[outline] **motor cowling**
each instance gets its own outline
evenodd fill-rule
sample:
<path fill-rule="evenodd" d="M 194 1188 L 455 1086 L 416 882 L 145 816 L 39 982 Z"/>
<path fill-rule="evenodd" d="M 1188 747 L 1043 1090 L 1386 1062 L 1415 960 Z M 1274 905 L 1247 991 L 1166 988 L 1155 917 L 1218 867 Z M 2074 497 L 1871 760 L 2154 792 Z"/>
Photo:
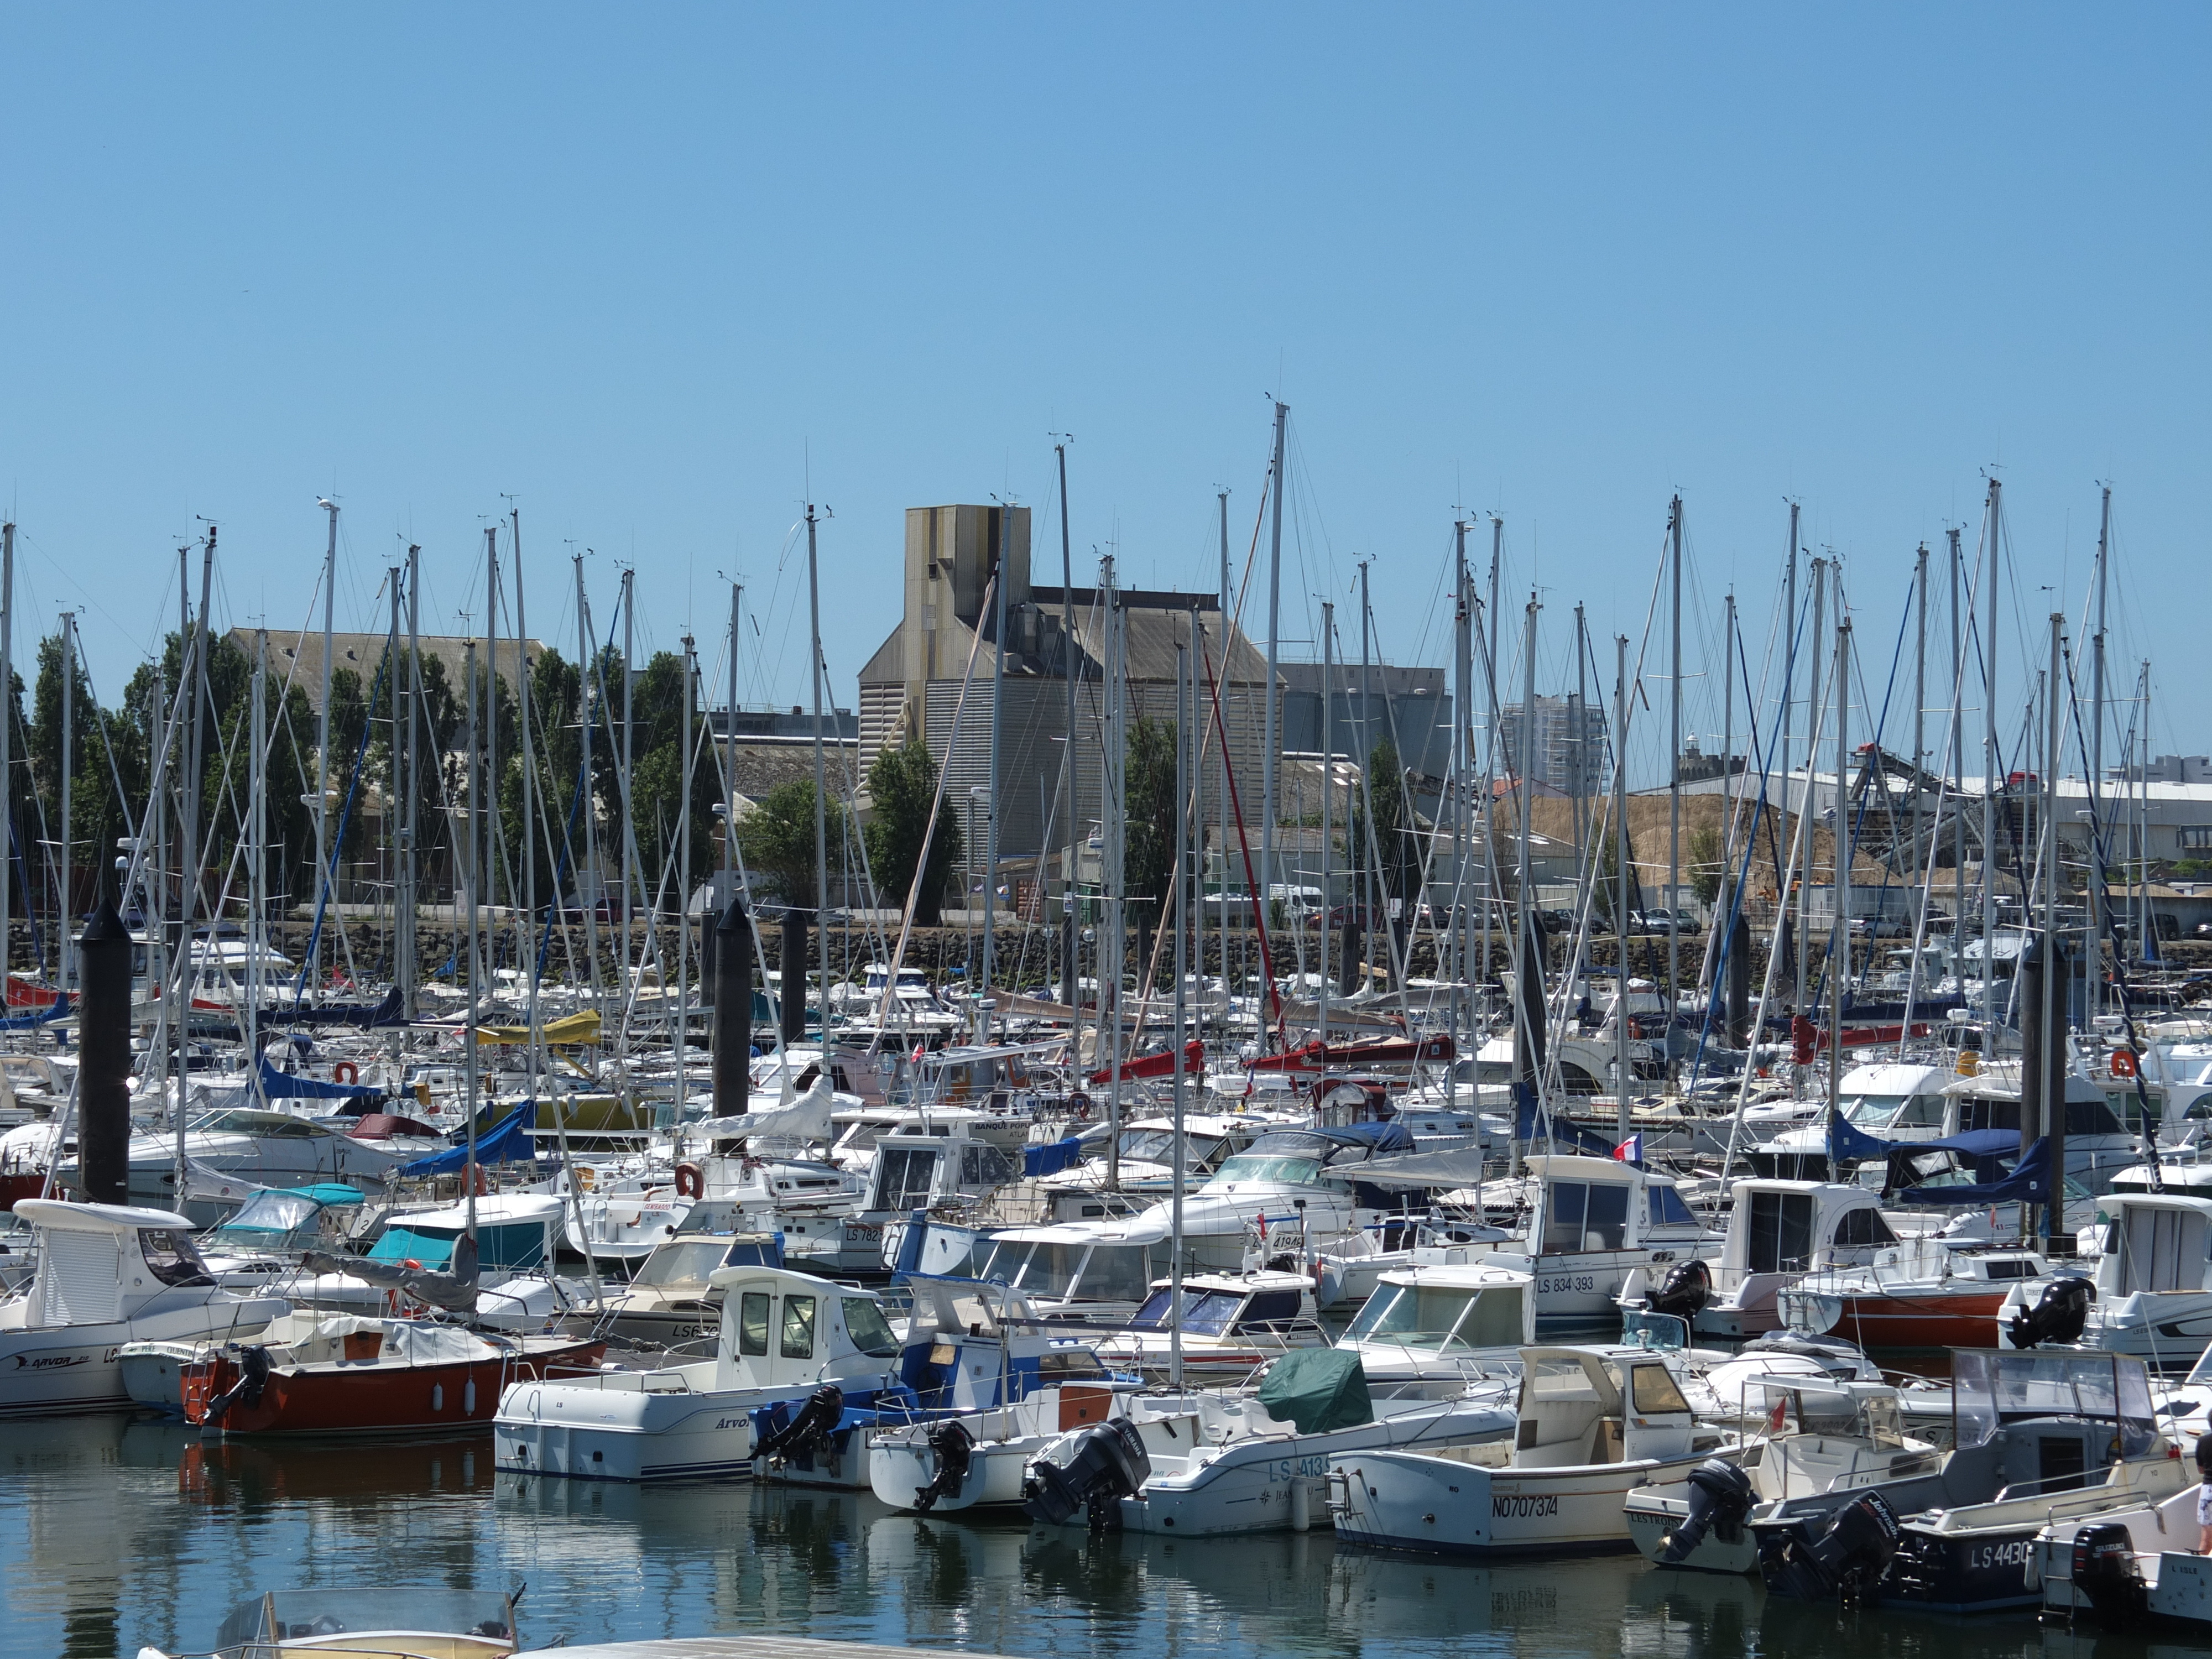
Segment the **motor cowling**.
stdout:
<path fill-rule="evenodd" d="M 1750 1478 L 1740 1466 L 1724 1458 L 1715 1457 L 1701 1464 L 1686 1477 L 1688 1510 L 1684 1521 L 1664 1538 L 1658 1559 L 1661 1565 L 1677 1565 L 1692 1555 L 1710 1533 L 1726 1543 L 1738 1542 L 1755 1498 Z"/>
<path fill-rule="evenodd" d="M 204 1420 L 209 1423 L 221 1423 L 234 1402 L 251 1409 L 259 1405 L 272 1371 L 266 1346 L 256 1345 L 244 1347 L 240 1353 L 238 1379 L 230 1389 L 208 1402 Z"/>
<path fill-rule="evenodd" d="M 2008 1325 L 2007 1338 L 2015 1349 L 2033 1348 L 2046 1343 L 2063 1345 L 2076 1342 L 2082 1334 L 2094 1295 L 2094 1286 L 2087 1278 L 2067 1275 L 2045 1284 L 2033 1306 L 2017 1308 Z"/>
<path fill-rule="evenodd" d="M 1833 1600 L 1849 1607 L 1870 1599 L 1903 1541 L 1902 1528 L 1893 1510 L 1878 1493 L 1870 1492 L 1824 1516 L 1810 1517 L 1784 1536 L 1778 1552 L 1762 1551 L 1761 1574 L 1769 1589 L 1814 1603 Z"/>
<path fill-rule="evenodd" d="M 1031 1519 L 1050 1524 L 1062 1524 L 1087 1507 L 1092 1528 L 1102 1528 L 1112 1514 L 1115 1499 L 1137 1494 L 1152 1473 L 1149 1455 L 1133 1423 L 1117 1417 L 1079 1431 L 1060 1462 L 1042 1455 L 1031 1462 L 1024 1484 L 1024 1511 Z"/>
<path fill-rule="evenodd" d="M 825 1451 L 844 1410 L 844 1395 L 838 1386 L 831 1382 L 817 1389 L 787 1425 L 762 1439 L 754 1449 L 757 1456 L 787 1460 L 803 1454 Z"/>
<path fill-rule="evenodd" d="M 933 1425 L 926 1435 L 935 1464 L 929 1484 L 916 1489 L 915 1508 L 918 1513 L 928 1513 L 940 1498 L 958 1493 L 972 1464 L 973 1438 L 958 1421 L 947 1419 Z"/>
<path fill-rule="evenodd" d="M 1693 1259 L 1674 1265 L 1656 1290 L 1646 1296 L 1646 1306 L 1652 1311 L 1686 1319 L 1692 1318 L 1705 1309 L 1711 1297 L 1712 1282 L 1710 1267 L 1703 1260 Z"/>
<path fill-rule="evenodd" d="M 2075 1593 L 2088 1601 L 2100 1624 L 2109 1632 L 2127 1630 L 2142 1623 L 2148 1610 L 2147 1588 L 2127 1527 L 2110 1522 L 2082 1527 L 2075 1535 L 2071 1556 L 2071 1577 Z"/>

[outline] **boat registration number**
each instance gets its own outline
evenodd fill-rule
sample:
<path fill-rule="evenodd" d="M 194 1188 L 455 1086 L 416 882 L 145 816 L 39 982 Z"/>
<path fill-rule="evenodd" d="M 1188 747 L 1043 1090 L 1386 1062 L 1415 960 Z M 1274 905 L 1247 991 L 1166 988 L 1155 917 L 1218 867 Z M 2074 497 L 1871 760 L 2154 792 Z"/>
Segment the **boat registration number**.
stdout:
<path fill-rule="evenodd" d="M 2025 1566 L 2030 1559 L 2033 1549 L 2032 1542 L 2027 1539 L 1990 1544 L 1971 1548 L 1966 1553 L 1968 1571 L 1980 1571 L 2002 1566 Z"/>
<path fill-rule="evenodd" d="M 1596 1288 L 1595 1275 L 1580 1274 L 1538 1279 L 1536 1285 L 1537 1293 L 1541 1294 L 1568 1292 L 1593 1292 Z"/>
<path fill-rule="evenodd" d="M 1515 1495 L 1492 1494 L 1492 1518 L 1523 1519 L 1558 1516 L 1559 1500 L 1558 1495 Z"/>

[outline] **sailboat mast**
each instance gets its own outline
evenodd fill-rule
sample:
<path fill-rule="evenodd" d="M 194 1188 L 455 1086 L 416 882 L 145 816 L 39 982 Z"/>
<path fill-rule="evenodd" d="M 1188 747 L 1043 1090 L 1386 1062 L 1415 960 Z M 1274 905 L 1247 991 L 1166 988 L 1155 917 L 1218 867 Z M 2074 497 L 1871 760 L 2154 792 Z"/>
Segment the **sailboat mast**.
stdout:
<path fill-rule="evenodd" d="M 403 1014 L 410 1024 L 418 1017 L 418 945 L 420 852 L 416 834 L 421 818 L 420 768 L 421 738 L 424 725 L 420 641 L 420 545 L 410 544 L 407 556 L 407 605 L 409 712 L 406 723 L 404 784 L 405 806 L 402 815 L 402 907 L 399 919 L 404 943 L 402 989 Z"/>
<path fill-rule="evenodd" d="M 1230 893 L 1228 847 L 1230 820 L 1228 777 L 1230 763 L 1225 742 L 1218 744 L 1214 803 L 1218 825 L 1216 843 L 1220 851 L 1222 876 L 1219 884 L 1219 964 L 1225 994 L 1238 981 L 1231 978 L 1230 962 Z M 1218 600 L 1223 654 L 1222 674 L 1226 678 L 1230 642 L 1235 631 L 1231 626 L 1228 507 L 1229 491 L 1218 490 Z M 1201 864 L 1204 848 L 1204 820 L 1201 817 L 1200 829 Z"/>
<path fill-rule="evenodd" d="M 2000 783 L 1996 705 L 2001 485 L 1993 477 L 1989 484 L 1986 520 L 1986 556 L 1982 569 L 1987 599 L 1985 640 L 1984 783 L 1981 817 L 1982 842 L 1981 879 L 1982 1005 L 1985 1042 L 1994 1054 L 1996 1009 L 1995 961 L 1996 927 L 1996 799 Z"/>
<path fill-rule="evenodd" d="M 324 619 L 320 674 L 320 703 L 318 719 L 317 769 L 313 813 L 317 857 L 316 900 L 319 905 L 335 902 L 337 896 L 331 888 L 331 850 L 328 845 L 327 807 L 331 785 L 330 744 L 331 708 L 334 649 L 334 608 L 336 539 L 339 508 L 336 501 L 325 497 L 319 502 L 328 515 L 325 563 L 323 576 Z M 312 962 L 306 964 L 312 975 L 316 965 Z"/>
<path fill-rule="evenodd" d="M 1106 629 L 1107 728 L 1102 745 L 1102 846 L 1107 942 L 1098 969 L 1101 1022 L 1107 1048 L 1109 1079 L 1107 1190 L 1120 1191 L 1119 1146 L 1123 1085 L 1121 1072 L 1125 1034 L 1122 994 L 1126 886 L 1126 734 L 1124 723 L 1123 621 L 1112 555 L 1100 559 L 1100 587 Z"/>
<path fill-rule="evenodd" d="M 1321 892 L 1322 923 L 1319 932 L 1319 982 L 1317 1003 L 1321 1040 L 1327 1049 L 1330 994 L 1330 931 L 1329 924 L 1333 788 L 1330 782 L 1333 767 L 1334 638 L 1334 603 L 1322 601 L 1322 671 L 1321 786 Z"/>
<path fill-rule="evenodd" d="M 1927 764 L 1924 726 L 1926 708 L 1925 668 L 1928 599 L 1929 550 L 1923 540 L 1917 549 L 1914 584 L 1917 623 L 1915 671 L 1914 732 L 1911 840 L 1913 866 L 1920 867 L 1923 854 L 1920 847 L 1924 792 L 1921 785 Z M 1916 953 L 1911 974 L 1917 975 L 1918 963 Z"/>
<path fill-rule="evenodd" d="M 1278 681 L 1282 526 L 1286 483 L 1285 454 L 1287 406 L 1277 401 L 1271 479 L 1272 526 L 1263 710 L 1262 790 L 1262 851 L 1260 872 L 1261 892 L 1254 896 L 1264 913 L 1277 883 L 1274 844 L 1278 805 L 1279 693 Z M 1273 1046 L 1263 1034 L 1262 1048 Z"/>
<path fill-rule="evenodd" d="M 520 732 L 520 792 L 519 803 L 522 859 L 523 902 L 518 919 L 518 940 L 522 959 L 519 965 L 526 974 L 526 1024 L 530 1037 L 526 1068 L 531 1094 L 535 1095 L 544 1070 L 537 935 L 536 835 L 534 746 L 532 727 L 532 687 L 528 648 L 524 573 L 520 554 L 520 519 L 518 508 L 512 510 L 510 543 L 515 607 L 515 647 Z"/>
<path fill-rule="evenodd" d="M 1670 1026 L 1679 1001 L 1680 972 L 1680 834 L 1681 797 L 1680 787 L 1682 668 L 1681 591 L 1682 586 L 1682 503 L 1678 494 L 1670 502 L 1669 532 L 1671 545 L 1671 668 L 1669 757 L 1669 844 L 1667 908 L 1668 981 L 1666 1004 L 1670 1028 L 1667 1042 L 1667 1075 L 1671 1085 L 1675 1079 L 1677 1068 Z"/>
<path fill-rule="evenodd" d="M 0 522 L 0 983 L 3 983 L 12 966 L 10 907 L 13 851 L 12 741 L 16 704 L 13 694 L 12 636 L 15 524 Z"/>
<path fill-rule="evenodd" d="M 993 675 L 991 721 L 987 763 L 988 780 L 985 872 L 982 886 L 983 917 L 978 1018 L 982 1042 L 990 1042 L 995 939 L 994 925 L 1001 816 L 1001 744 L 1011 544 L 1012 506 L 1001 505 L 998 510 L 1000 532 L 994 556 Z"/>
<path fill-rule="evenodd" d="M 57 949 L 60 982 L 65 990 L 75 987 L 76 962 L 70 945 L 74 847 L 72 809 L 72 791 L 75 756 L 74 731 L 74 684 L 76 674 L 75 613 L 62 612 L 62 753 L 59 841 L 61 885 L 57 918 Z"/>
<path fill-rule="evenodd" d="M 1950 676 L 1952 696 L 1949 723 L 1952 735 L 1949 772 L 1949 793 L 1952 798 L 1954 891 L 1951 949 L 1954 988 L 1963 989 L 1966 892 L 1964 880 L 1966 836 L 1964 810 L 1960 796 L 1963 787 L 1963 558 L 1960 528 L 1954 525 L 1947 530 L 1950 570 Z"/>
<path fill-rule="evenodd" d="M 1466 555 L 1466 520 L 1455 524 L 1455 591 L 1454 686 L 1451 769 L 1454 794 L 1454 839 L 1449 927 L 1453 961 L 1444 977 L 1453 988 L 1447 1013 L 1454 1060 L 1443 1068 L 1447 1110 L 1455 1110 L 1456 1057 L 1460 1054 L 1464 992 L 1470 981 L 1467 964 L 1465 915 L 1468 848 L 1476 820 L 1471 775 L 1472 589 Z"/>
<path fill-rule="evenodd" d="M 2082 955 L 2088 994 L 2084 1016 L 2092 1022 L 2104 1012 L 2106 975 L 2102 969 L 2108 896 L 2105 846 L 2106 817 L 2103 808 L 2104 739 L 2106 720 L 2106 615 L 2111 487 L 2101 486 L 2100 524 L 2095 568 L 2095 613 L 2091 641 L 2091 719 L 2086 794 L 2092 813 L 2087 890 L 2087 937 Z M 5 686 L 4 672 L 0 672 L 0 686 Z"/>
<path fill-rule="evenodd" d="M 1065 746 L 1061 781 L 1064 795 L 1062 880 L 1062 975 L 1064 995 L 1071 1012 L 1068 1054 L 1072 1069 L 1080 1071 L 1082 1012 L 1080 1000 L 1080 920 L 1078 902 L 1077 855 L 1079 841 L 1076 765 L 1078 651 L 1075 630 L 1066 453 L 1066 441 L 1056 444 L 1062 550 L 1063 599 L 1061 662 L 1063 680 Z"/>
<path fill-rule="evenodd" d="M 593 1008 L 600 1008 L 602 995 L 597 926 L 599 907 L 604 902 L 604 879 L 597 840 L 597 806 L 592 767 L 592 748 L 596 717 L 593 692 L 600 688 L 583 569 L 583 553 L 574 556 L 576 590 L 580 674 L 579 687 L 580 764 L 578 787 L 583 795 L 581 816 L 584 846 L 582 869 L 576 884 L 584 915 L 588 981 Z"/>
<path fill-rule="evenodd" d="M 259 1018 L 261 1006 L 266 912 L 267 800 L 266 714 L 265 696 L 269 633 L 264 626 L 257 629 L 250 708 L 248 811 L 249 855 L 248 860 L 247 993 L 245 1026 L 247 1056 L 258 1079 L 260 1067 Z"/>
<path fill-rule="evenodd" d="M 1810 893 L 1814 842 L 1809 826 L 1815 817 L 1814 794 L 1820 696 L 1820 676 L 1823 641 L 1827 561 L 1816 556 L 1808 563 L 1812 600 L 1811 635 L 1808 645 L 1806 708 L 1808 744 L 1803 790 L 1799 808 L 1806 827 L 1796 902 L 1798 941 L 1796 1008 L 1807 1011 L 1807 969 L 1810 955 Z"/>
<path fill-rule="evenodd" d="M 621 575 L 620 597 L 623 622 L 622 751 L 622 776 L 626 780 L 633 777 L 635 676 L 634 627 L 634 570 L 625 569 Z M 626 785 L 623 795 L 625 825 L 623 852 L 622 957 L 626 970 L 633 965 L 632 954 L 636 949 L 632 896 L 641 875 L 635 854 L 635 821 L 630 793 Z"/>
<path fill-rule="evenodd" d="M 1629 1001 L 1628 921 L 1630 873 L 1626 815 L 1626 747 L 1630 706 L 1627 664 L 1628 637 L 1620 634 L 1616 636 L 1616 680 L 1613 754 L 1612 829 L 1615 864 L 1613 917 L 1617 955 L 1616 997 L 1613 1019 L 1615 1043 L 1616 1131 L 1623 1139 L 1630 1133 L 1632 1078 L 1628 1049 Z"/>
<path fill-rule="evenodd" d="M 823 671 L 819 604 L 817 514 L 812 502 L 806 507 L 810 617 L 810 664 L 812 690 L 816 906 L 812 929 L 818 959 L 823 963 L 823 1034 L 825 1068 L 828 1053 L 826 928 L 827 920 L 826 793 L 823 744 Z M 803 1014 L 807 981 L 806 963 L 803 951 L 798 962 L 782 963 L 781 994 L 786 1000 L 796 996 Z"/>
<path fill-rule="evenodd" d="M 497 641 L 498 605 L 496 525 L 486 526 L 486 569 L 485 684 L 483 709 L 485 790 L 482 799 L 485 864 L 481 873 L 480 892 L 487 906 L 483 933 L 488 967 L 497 949 L 492 912 L 496 907 L 501 828 L 497 734 L 499 672 Z"/>
<path fill-rule="evenodd" d="M 1836 759 L 1837 778 L 1835 839 L 1834 912 L 1832 917 L 1829 975 L 1830 1035 L 1826 1081 L 1828 1118 L 1832 1123 L 1838 1115 L 1840 1079 L 1844 1070 L 1842 1036 L 1843 1007 L 1850 969 L 1850 818 L 1847 780 L 1850 753 L 1848 731 L 1849 653 L 1851 628 L 1843 611 L 1839 568 L 1835 578 L 1837 587 L 1833 682 L 1837 737 Z M 1808 757 L 1808 788 L 1812 769 Z"/>
<path fill-rule="evenodd" d="M 694 798 L 694 755 L 692 717 L 697 684 L 694 636 L 688 632 L 682 637 L 683 689 L 680 720 L 682 796 L 678 809 L 679 834 L 678 931 L 678 1009 L 672 1052 L 675 1063 L 674 1096 L 678 1157 L 682 1155 L 682 1125 L 687 1103 L 690 981 L 690 908 L 692 887 L 691 806 Z M 787 997 L 792 964 L 786 963 L 784 991 Z M 803 988 L 803 963 L 799 970 Z"/>

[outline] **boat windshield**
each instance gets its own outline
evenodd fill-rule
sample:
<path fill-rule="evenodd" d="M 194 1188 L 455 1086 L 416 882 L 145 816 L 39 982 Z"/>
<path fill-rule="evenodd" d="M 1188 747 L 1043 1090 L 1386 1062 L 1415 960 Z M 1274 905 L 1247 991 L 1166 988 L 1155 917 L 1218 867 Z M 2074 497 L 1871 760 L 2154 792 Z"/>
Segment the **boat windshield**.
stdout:
<path fill-rule="evenodd" d="M 1208 1184 L 1262 1183 L 1297 1186 L 1319 1185 L 1323 1179 L 1322 1162 L 1317 1158 L 1269 1155 L 1245 1152 L 1229 1158 L 1222 1165 Z"/>
<path fill-rule="evenodd" d="M 310 1121 L 281 1113 L 238 1109 L 208 1113 L 190 1126 L 194 1133 L 238 1133 L 263 1137 L 303 1138 L 331 1136 L 336 1132 Z"/>
<path fill-rule="evenodd" d="M 848 1335 L 861 1352 L 873 1358 L 894 1358 L 901 1350 L 878 1303 L 870 1297 L 848 1297 L 842 1298 L 841 1308 Z"/>
<path fill-rule="evenodd" d="M 1183 1293 L 1182 1328 L 1186 1334 L 1218 1335 L 1226 1330 L 1246 1297 L 1241 1291 L 1186 1289 Z M 1132 1329 L 1162 1331 L 1169 1328 L 1172 1287 L 1163 1287 L 1154 1291 L 1129 1323 Z"/>
<path fill-rule="evenodd" d="M 1942 1121 L 1942 1101 L 1940 1096 L 1864 1094 L 1847 1098 L 1841 1106 L 1846 1121 L 1863 1129 L 1910 1127 L 1940 1127 Z"/>
<path fill-rule="evenodd" d="M 2003 1422 L 2046 1416 L 2081 1416 L 2118 1424 L 2124 1456 L 2140 1456 L 2148 1450 L 2156 1430 L 2146 1370 L 2141 1361 L 2110 1354 L 2072 1354 L 2047 1352 L 2008 1352 L 1958 1350 L 1954 1358 L 1954 1404 L 1957 1444 L 1965 1448 L 1985 1443 Z"/>
<path fill-rule="evenodd" d="M 293 1231 L 313 1218 L 322 1206 L 317 1200 L 303 1193 L 269 1189 L 252 1195 L 243 1206 L 215 1231 L 219 1238 L 242 1233 L 285 1234 Z"/>
<path fill-rule="evenodd" d="M 229 1650 L 370 1632 L 410 1632 L 472 1636 L 506 1643 L 512 1640 L 510 1605 L 503 1595 L 435 1586 L 278 1590 L 240 1604 L 225 1618 L 216 1637 L 216 1649 Z"/>
<path fill-rule="evenodd" d="M 658 1285 L 704 1284 L 714 1269 L 725 1265 L 728 1249 L 727 1240 L 673 1240 L 657 1248 L 638 1270 L 631 1282 L 640 1285 Z"/>
<path fill-rule="evenodd" d="M 1121 1139 L 1120 1155 L 1122 1158 L 1163 1164 L 1171 1161 L 1175 1136 L 1170 1129 L 1133 1129 L 1123 1132 Z"/>
<path fill-rule="evenodd" d="M 1402 1347 L 1443 1352 L 1518 1346 L 1524 1339 L 1518 1286 L 1451 1288 L 1386 1284 L 1369 1300 L 1346 1334 L 1346 1341 L 1373 1340 Z"/>

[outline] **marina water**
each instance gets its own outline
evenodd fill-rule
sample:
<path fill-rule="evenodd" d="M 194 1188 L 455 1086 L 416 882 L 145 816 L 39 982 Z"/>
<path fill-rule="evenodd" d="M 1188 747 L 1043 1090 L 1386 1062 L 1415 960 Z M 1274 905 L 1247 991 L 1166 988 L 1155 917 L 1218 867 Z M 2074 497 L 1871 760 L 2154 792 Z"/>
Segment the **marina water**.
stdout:
<path fill-rule="evenodd" d="M 1325 1525 L 1309 1534 L 1182 1540 L 893 1515 L 869 1497 L 723 1481 L 641 1487 L 495 1474 L 489 1435 L 403 1442 L 263 1444 L 203 1437 L 196 1429 L 110 1415 L 0 1425 L 0 1537 L 10 1541 L 0 1596 L 0 1656 L 128 1656 L 145 1643 L 185 1653 L 207 1648 L 225 1611 L 264 1590 L 294 1585 L 527 1586 L 519 1613 L 526 1647 L 717 1633 L 780 1633 L 1061 1659 L 1187 1659 L 1190 1656 L 1637 1656 L 1853 1659 L 2122 1659 L 2205 1652 L 2191 1640 L 2147 1641 L 2041 1627 L 2027 1613 L 1957 1620 L 1875 1610 L 1850 1613 L 1769 1599 L 1753 1580 L 1653 1570 L 1638 1555 L 1481 1565 L 1338 1547 Z"/>

